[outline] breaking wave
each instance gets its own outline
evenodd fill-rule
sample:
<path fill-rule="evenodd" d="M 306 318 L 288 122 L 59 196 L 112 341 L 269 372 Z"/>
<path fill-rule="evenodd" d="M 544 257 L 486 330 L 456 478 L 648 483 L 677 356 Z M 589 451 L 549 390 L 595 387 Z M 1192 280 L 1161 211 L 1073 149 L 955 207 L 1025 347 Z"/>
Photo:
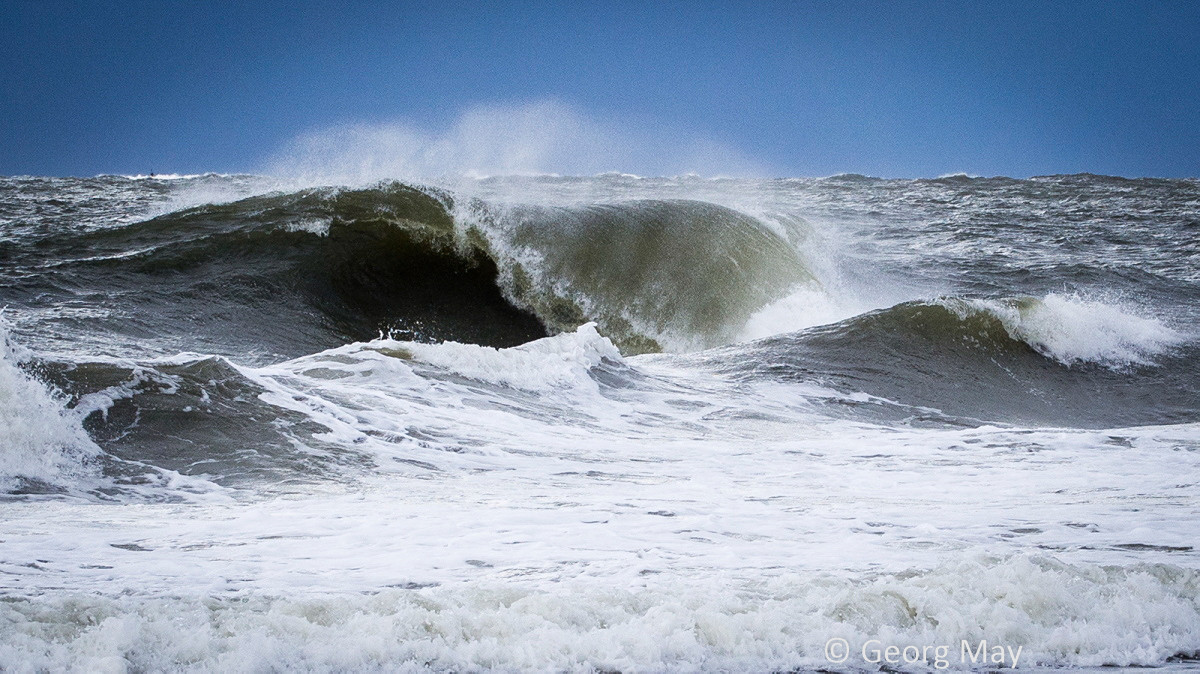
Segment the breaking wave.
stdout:
<path fill-rule="evenodd" d="M 60 396 L 18 366 L 28 357 L 10 341 L 7 327 L 0 323 L 0 493 L 58 491 L 72 486 L 81 479 L 94 477 L 97 472 L 96 460 L 101 451 L 83 429 L 81 414 L 67 408 L 65 396 Z"/>
<path fill-rule="evenodd" d="M 199 332 L 228 338 L 237 354 L 264 350 L 291 357 L 388 332 L 409 339 L 511 346 L 593 321 L 627 353 L 706 348 L 731 341 L 754 310 L 800 284 L 817 284 L 796 249 L 762 222 L 729 208 L 698 201 L 641 201 L 567 208 L 494 206 L 438 190 L 391 183 L 367 189 L 314 189 L 253 197 L 227 204 L 191 208 L 122 227 L 89 232 L 62 243 L 64 249 L 93 251 L 87 259 L 63 254 L 52 266 L 51 276 L 60 290 L 84 283 L 109 287 L 113 297 L 138 293 L 138 318 L 159 335 Z"/>
<path fill-rule="evenodd" d="M 1005 301 L 983 300 L 944 300 L 943 305 L 969 323 L 975 317 L 998 321 L 1010 338 L 1024 343 L 1038 352 L 1063 364 L 1093 363 L 1115 368 L 1152 364 L 1154 358 L 1185 341 L 1184 336 L 1157 320 L 1134 315 L 1112 305 L 1053 293 L 1042 298 L 1024 297 Z"/>

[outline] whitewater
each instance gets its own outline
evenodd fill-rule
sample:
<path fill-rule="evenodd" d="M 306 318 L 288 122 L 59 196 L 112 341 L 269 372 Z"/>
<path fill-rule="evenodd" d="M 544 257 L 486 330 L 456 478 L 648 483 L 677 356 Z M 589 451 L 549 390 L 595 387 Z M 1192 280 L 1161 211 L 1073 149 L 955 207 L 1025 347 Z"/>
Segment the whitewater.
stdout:
<path fill-rule="evenodd" d="M 1192 669 L 1200 655 L 1200 181 L 1082 176 L 889 180 L 856 175 L 804 179 L 652 177 L 607 173 L 583 177 L 540 175 L 339 181 L 222 174 L 0 179 L 0 670 L 9 671 L 840 671 L 1140 667 Z"/>

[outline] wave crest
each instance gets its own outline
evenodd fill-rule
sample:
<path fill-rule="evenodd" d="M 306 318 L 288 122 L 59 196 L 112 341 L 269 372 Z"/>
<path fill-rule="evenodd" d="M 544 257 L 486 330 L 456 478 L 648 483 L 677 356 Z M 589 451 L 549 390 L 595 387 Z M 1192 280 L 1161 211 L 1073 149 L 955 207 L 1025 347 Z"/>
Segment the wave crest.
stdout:
<path fill-rule="evenodd" d="M 942 304 L 964 318 L 982 312 L 998 319 L 1010 337 L 1025 343 L 1040 353 L 1067 365 L 1078 363 L 1094 363 L 1112 367 L 1150 364 L 1154 357 L 1183 342 L 1184 336 L 1155 319 L 1140 317 L 1115 306 L 1085 299 L 1050 293 L 1043 298 L 1023 297 L 1005 301 L 985 300 L 945 300 Z"/>
<path fill-rule="evenodd" d="M 320 188 L 257 196 L 232 203 L 191 208 L 130 225 L 85 233 L 64 243 L 53 267 L 65 286 L 82 282 L 119 294 L 138 293 L 137 310 L 160 336 L 194 331 L 231 341 L 229 353 L 269 350 L 288 358 L 378 336 L 380 331 L 419 341 L 454 341 L 506 348 L 593 322 L 625 353 L 695 350 L 732 342 L 755 310 L 799 286 L 817 287 L 816 280 L 795 248 L 764 222 L 736 210 L 701 201 L 649 200 L 566 207 L 498 206 L 433 188 L 386 183 L 363 189 Z M 93 257 L 77 259 L 78 249 L 94 251 Z"/>
<path fill-rule="evenodd" d="M 682 200 L 654 200 L 565 208 L 522 206 L 485 214 L 478 221 L 492 244 L 491 254 L 500 264 L 507 289 L 517 303 L 532 309 L 554 331 L 572 330 L 584 322 L 595 321 L 625 353 L 698 350 L 732 342 L 756 309 L 783 296 L 798 285 L 817 286 L 816 279 L 795 248 L 759 220 L 734 210 L 706 202 Z"/>
<path fill-rule="evenodd" d="M 912 416 L 914 406 L 976 421 L 1105 427 L 1195 421 L 1198 391 L 1188 361 L 1195 357 L 1196 345 L 1160 322 L 1136 316 L 1113 306 L 1050 294 L 1043 298 L 1022 297 L 994 300 L 948 297 L 935 300 L 907 302 L 828 325 L 716 350 L 701 357 L 720 369 L 747 378 L 819 381 L 844 391 L 865 393 L 906 406 L 903 415 Z"/>

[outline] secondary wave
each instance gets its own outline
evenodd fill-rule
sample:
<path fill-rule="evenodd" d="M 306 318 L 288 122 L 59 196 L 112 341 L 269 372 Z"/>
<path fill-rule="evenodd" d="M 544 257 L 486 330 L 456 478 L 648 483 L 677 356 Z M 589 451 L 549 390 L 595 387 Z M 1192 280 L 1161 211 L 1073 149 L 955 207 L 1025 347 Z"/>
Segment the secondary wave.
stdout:
<path fill-rule="evenodd" d="M 1195 342 L 1156 320 L 1139 317 L 1111 305 L 1051 293 L 1043 298 L 1026 297 L 992 300 L 949 297 L 936 300 L 908 302 L 832 324 L 701 354 L 698 359 L 737 378 L 820 382 L 844 391 L 861 392 L 912 407 L 930 408 L 967 420 L 1095 427 L 1190 422 L 1200 418 L 1200 386 L 1190 365 L 1200 353 Z"/>

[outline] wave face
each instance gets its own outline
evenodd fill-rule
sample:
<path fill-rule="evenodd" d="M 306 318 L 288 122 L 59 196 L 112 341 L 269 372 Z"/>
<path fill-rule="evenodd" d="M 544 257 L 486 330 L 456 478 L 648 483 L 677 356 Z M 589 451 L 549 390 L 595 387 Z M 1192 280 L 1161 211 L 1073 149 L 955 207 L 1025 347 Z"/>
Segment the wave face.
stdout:
<path fill-rule="evenodd" d="M 873 669 L 865 643 L 949 650 L 956 668 L 961 640 L 1021 650 L 1020 667 L 1180 666 L 1200 655 L 1200 560 L 1194 478 L 1200 468 L 1200 182 L 1076 176 L 883 180 L 857 175 L 781 180 L 542 176 L 340 186 L 291 185 L 268 177 L 214 175 L 0 179 L 0 622 L 0 670 L 160 669 L 758 671 Z M 852 647 L 846 662 L 830 662 L 823 649 L 835 637 Z"/>
<path fill-rule="evenodd" d="M 714 204 L 688 200 L 642 200 L 622 203 L 567 207 L 512 207 L 487 220 L 504 233 L 501 238 L 512 297 L 531 307 L 555 331 L 569 330 L 586 321 L 596 321 L 626 352 L 696 349 L 730 342 L 755 309 L 782 296 L 795 285 L 816 283 L 800 252 L 763 223 L 746 214 Z"/>

